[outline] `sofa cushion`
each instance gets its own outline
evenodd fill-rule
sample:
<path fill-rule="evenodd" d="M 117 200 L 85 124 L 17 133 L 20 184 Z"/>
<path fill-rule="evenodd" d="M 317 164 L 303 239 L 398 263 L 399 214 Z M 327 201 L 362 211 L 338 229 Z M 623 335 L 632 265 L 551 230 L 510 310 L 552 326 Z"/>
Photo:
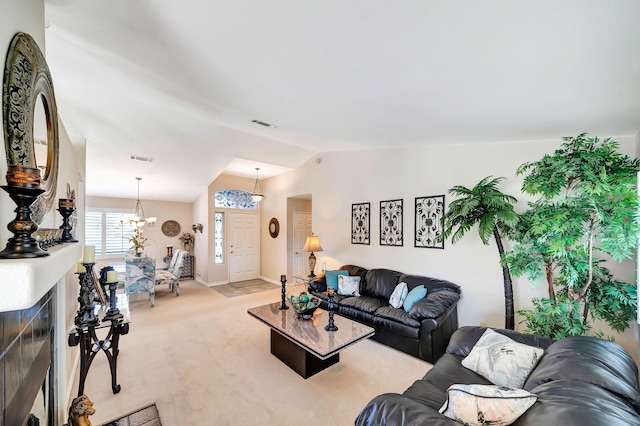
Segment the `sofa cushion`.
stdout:
<path fill-rule="evenodd" d="M 542 384 L 530 391 L 538 396 L 538 401 L 525 413 L 518 420 L 515 424 L 521 426 L 559 425 L 602 426 L 640 426 L 640 416 L 619 396 L 593 384 L 575 380 L 558 380 Z"/>
<path fill-rule="evenodd" d="M 355 265 L 344 265 L 339 268 L 339 270 L 343 270 L 347 271 L 349 276 L 359 276 L 361 279 L 361 285 L 363 285 L 366 280 L 366 276 L 368 272 L 368 269 Z"/>
<path fill-rule="evenodd" d="M 621 397 L 636 410 L 640 413 L 640 387 L 637 380 L 638 374 L 637 366 L 629 354 L 619 345 L 614 342 L 593 337 L 581 336 L 575 336 L 562 339 L 550 345 L 546 350 L 544 355 L 525 383 L 524 389 L 531 390 L 546 382 L 574 380 L 595 385 Z"/>
<path fill-rule="evenodd" d="M 360 296 L 359 289 L 360 281 L 360 277 L 355 276 L 338 275 L 338 286 L 337 293 L 344 296 Z"/>
<path fill-rule="evenodd" d="M 466 425 L 479 426 L 485 424 L 504 426 L 512 424 L 516 420 L 536 402 L 537 396 L 524 390 L 492 385 L 464 384 L 454 384 L 447 389 L 448 399 L 440 409 L 439 412 L 454 420 L 459 421 Z"/>
<path fill-rule="evenodd" d="M 382 306 L 382 302 L 379 298 L 367 296 L 361 296 L 357 297 L 346 297 L 340 301 L 340 306 L 346 306 L 363 311 L 363 312 L 374 313 Z"/>
<path fill-rule="evenodd" d="M 414 327 L 420 327 L 420 322 L 412 318 L 401 308 L 394 308 L 389 305 L 381 307 L 375 311 L 376 315 L 382 318 L 386 318 L 392 320 Z"/>
<path fill-rule="evenodd" d="M 542 349 L 518 343 L 509 338 L 488 328 L 473 348 L 471 352 L 462 362 L 463 366 L 476 372 L 497 385 L 518 388 L 522 388 L 529 374 L 536 364 L 543 353 Z"/>
<path fill-rule="evenodd" d="M 336 291 L 338 288 L 338 275 L 348 275 L 348 271 L 338 270 L 333 270 L 331 271 L 327 270 L 326 272 L 325 270 L 326 283 L 327 287 L 333 287 Z"/>
<path fill-rule="evenodd" d="M 477 342 L 487 330 L 487 327 L 477 326 L 463 326 L 456 330 L 451 337 L 446 352 L 458 355 L 463 358 L 469 355 L 469 354 Z M 527 334 L 512 330 L 500 329 L 492 329 L 493 331 L 507 336 L 516 342 L 542 348 L 546 348 L 552 344 L 554 340 L 538 336 Z M 429 297 L 433 297 L 433 292 Z"/>
<path fill-rule="evenodd" d="M 442 290 L 448 290 L 460 293 L 460 288 L 459 286 L 448 281 L 424 276 L 407 274 L 402 274 L 399 280 L 407 283 L 409 290 L 420 285 L 424 285 L 428 292 L 432 292 Z"/>
<path fill-rule="evenodd" d="M 428 292 L 426 297 L 416 302 L 409 311 L 409 315 L 413 318 L 420 321 L 427 318 L 437 318 L 448 310 L 457 303 L 460 297 L 459 293 L 452 291 L 435 291 L 433 292 Z"/>
<path fill-rule="evenodd" d="M 375 397 L 359 414 L 355 421 L 356 426 L 391 425 L 418 425 L 441 426 L 460 426 L 459 423 L 444 416 L 435 409 L 427 407 L 402 395 L 386 393 Z"/>
<path fill-rule="evenodd" d="M 376 330 L 376 334 L 373 339 L 381 336 L 385 330 L 398 337 L 410 339 L 417 341 L 420 337 L 420 327 L 416 327 L 414 324 L 409 325 L 395 319 L 389 318 L 379 315 L 378 310 L 373 318 L 373 325 Z"/>
<path fill-rule="evenodd" d="M 444 354 L 438 361 L 426 374 L 422 379 L 415 382 L 402 394 L 410 398 L 437 410 L 443 405 L 447 398 L 446 391 L 449 386 L 458 383 L 489 384 L 493 384 L 488 380 L 461 365 L 462 358 L 458 356 L 450 354 Z"/>
<path fill-rule="evenodd" d="M 409 291 L 404 301 L 403 305 L 403 309 L 408 313 L 416 302 L 423 299 L 427 294 L 427 290 L 421 285 L 416 287 Z"/>
<path fill-rule="evenodd" d="M 399 282 L 399 278 L 402 274 L 399 272 L 386 269 L 370 269 L 367 274 L 365 282 L 361 286 L 361 295 L 377 297 L 388 301 L 393 291 Z"/>

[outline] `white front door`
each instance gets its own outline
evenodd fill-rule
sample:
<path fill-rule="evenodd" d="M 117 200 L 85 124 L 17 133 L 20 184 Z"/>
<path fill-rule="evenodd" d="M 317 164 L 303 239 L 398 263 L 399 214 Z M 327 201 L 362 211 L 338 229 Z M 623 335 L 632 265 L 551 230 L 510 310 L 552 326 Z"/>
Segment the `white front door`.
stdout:
<path fill-rule="evenodd" d="M 294 276 L 306 278 L 310 273 L 308 262 L 309 253 L 303 251 L 306 240 L 307 237 L 311 235 L 312 229 L 312 217 L 311 213 L 305 212 L 293 212 L 293 219 L 294 223 L 293 230 L 294 248 L 293 261 L 294 269 L 293 267 Z"/>
<path fill-rule="evenodd" d="M 230 213 L 229 268 L 229 282 L 235 282 L 258 278 L 260 274 L 259 222 L 259 218 L 258 214 L 252 213 Z"/>

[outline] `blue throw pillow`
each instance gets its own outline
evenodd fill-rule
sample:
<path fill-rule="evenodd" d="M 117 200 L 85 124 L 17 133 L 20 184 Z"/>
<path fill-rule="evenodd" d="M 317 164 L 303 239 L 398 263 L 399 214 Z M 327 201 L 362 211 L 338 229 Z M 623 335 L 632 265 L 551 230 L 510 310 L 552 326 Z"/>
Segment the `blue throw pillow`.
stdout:
<path fill-rule="evenodd" d="M 325 273 L 327 287 L 332 286 L 337 293 L 338 289 L 338 275 L 341 275 L 348 276 L 348 271 L 344 270 L 335 271 L 331 271 L 327 270 Z"/>
<path fill-rule="evenodd" d="M 403 306 L 405 311 L 408 313 L 416 302 L 422 299 L 427 295 L 427 291 L 423 284 L 414 288 L 409 292 L 404 300 Z"/>

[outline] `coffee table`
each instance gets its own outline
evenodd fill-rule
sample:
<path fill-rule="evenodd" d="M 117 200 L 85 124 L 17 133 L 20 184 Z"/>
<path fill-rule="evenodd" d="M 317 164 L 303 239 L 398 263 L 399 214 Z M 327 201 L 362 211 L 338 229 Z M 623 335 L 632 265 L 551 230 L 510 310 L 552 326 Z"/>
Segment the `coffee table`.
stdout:
<path fill-rule="evenodd" d="M 273 303 L 248 309 L 248 313 L 271 328 L 271 353 L 305 379 L 339 362 L 339 352 L 344 349 L 364 339 L 374 335 L 374 329 L 338 315 L 334 315 L 334 322 L 338 329 L 334 332 L 325 331 L 324 327 L 328 324 L 329 318 L 328 312 L 321 309 L 316 310 L 312 319 L 306 320 L 297 318 L 294 309 L 280 310 L 281 302 Z"/>

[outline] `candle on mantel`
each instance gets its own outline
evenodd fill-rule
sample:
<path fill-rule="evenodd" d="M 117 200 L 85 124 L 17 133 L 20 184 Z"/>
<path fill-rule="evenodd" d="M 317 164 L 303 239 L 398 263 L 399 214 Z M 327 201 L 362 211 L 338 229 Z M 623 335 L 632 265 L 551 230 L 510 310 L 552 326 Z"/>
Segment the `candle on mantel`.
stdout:
<path fill-rule="evenodd" d="M 77 272 L 80 273 L 85 273 L 86 271 L 86 270 L 82 262 L 78 262 L 77 265 Z"/>
<path fill-rule="evenodd" d="M 107 271 L 107 282 L 109 283 L 113 283 L 118 282 L 118 273 L 115 271 L 109 270 L 111 271 Z"/>
<path fill-rule="evenodd" d="M 84 249 L 83 263 L 95 263 L 95 246 L 85 246 Z"/>

